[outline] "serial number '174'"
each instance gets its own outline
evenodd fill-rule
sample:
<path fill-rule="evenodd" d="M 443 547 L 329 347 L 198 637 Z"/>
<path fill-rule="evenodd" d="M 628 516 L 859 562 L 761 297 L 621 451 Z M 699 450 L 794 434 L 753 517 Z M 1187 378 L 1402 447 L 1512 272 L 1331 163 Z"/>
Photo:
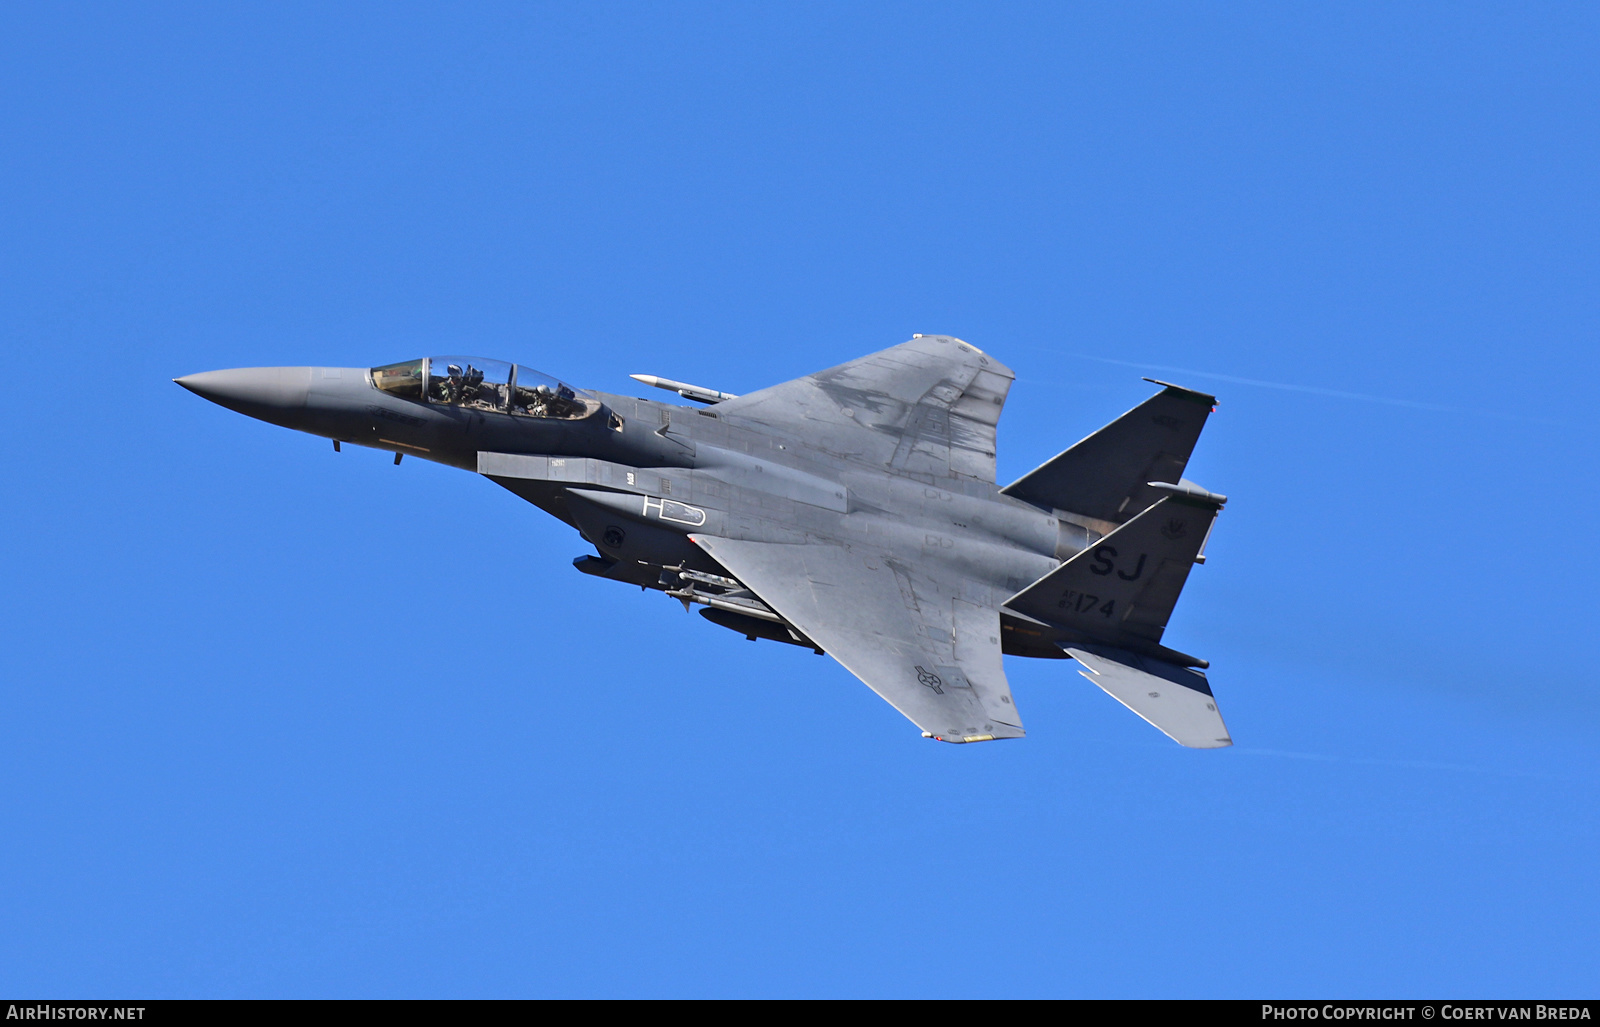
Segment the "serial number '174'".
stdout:
<path fill-rule="evenodd" d="M 1107 600 L 1101 605 L 1098 596 L 1072 590 L 1066 590 L 1058 602 L 1058 607 L 1076 613 L 1097 612 L 1109 619 L 1113 614 L 1115 600 Z"/>

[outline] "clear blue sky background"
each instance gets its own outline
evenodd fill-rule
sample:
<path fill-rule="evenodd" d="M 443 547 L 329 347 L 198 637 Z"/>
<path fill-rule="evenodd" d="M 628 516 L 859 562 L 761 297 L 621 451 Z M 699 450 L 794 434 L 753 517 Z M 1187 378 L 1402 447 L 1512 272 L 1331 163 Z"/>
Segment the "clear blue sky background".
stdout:
<path fill-rule="evenodd" d="M 1600 324 L 1600 12 L 1592 5 L 305 4 L 7 5 L 0 13 L 0 321 L 6 364 L 0 787 L 0 992 L 68 996 L 1593 996 L 1597 990 L 1600 704 L 1596 678 L 1596 331 Z M 665 599 L 576 574 L 577 534 L 474 475 L 294 434 L 204 404 L 168 380 L 201 369 L 280 364 L 372 365 L 442 351 L 503 356 L 597 389 L 633 392 L 627 372 L 658 373 L 741 393 L 902 341 L 915 332 L 958 334 L 1018 371 L 999 437 L 1002 481 L 1020 474 L 1144 398 L 1146 374 L 1215 391 L 1221 399 L 1189 475 L 1232 498 L 1167 638 L 1206 657 L 1236 748 L 1183 751 L 1058 662 L 1007 660 L 1029 739 L 967 748 L 933 744 L 830 660 L 717 629 Z"/>

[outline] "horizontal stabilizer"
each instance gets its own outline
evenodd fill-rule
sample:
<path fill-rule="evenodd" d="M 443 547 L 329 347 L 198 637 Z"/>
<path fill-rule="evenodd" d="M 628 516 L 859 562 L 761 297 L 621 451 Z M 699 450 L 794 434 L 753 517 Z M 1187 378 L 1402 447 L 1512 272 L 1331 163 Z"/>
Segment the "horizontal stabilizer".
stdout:
<path fill-rule="evenodd" d="M 1179 667 L 1119 649 L 1095 646 L 1090 648 L 1068 647 L 1066 651 L 1083 665 L 1080 673 L 1156 728 L 1183 746 L 1194 748 L 1218 748 L 1232 745 L 1232 740 L 1218 710 L 1204 672 Z"/>
<path fill-rule="evenodd" d="M 1202 498 L 1194 493 L 1171 493 L 1005 602 L 1010 610 L 1110 643 L 1158 642 L 1219 508 L 1219 497 Z"/>
<path fill-rule="evenodd" d="M 1005 494 L 1044 508 L 1068 511 L 1119 524 L 1154 503 L 1163 494 L 1147 484 L 1153 482 L 1180 482 L 1194 446 L 1216 401 L 1213 396 L 1159 381 L 1164 390 L 1000 491 Z"/>

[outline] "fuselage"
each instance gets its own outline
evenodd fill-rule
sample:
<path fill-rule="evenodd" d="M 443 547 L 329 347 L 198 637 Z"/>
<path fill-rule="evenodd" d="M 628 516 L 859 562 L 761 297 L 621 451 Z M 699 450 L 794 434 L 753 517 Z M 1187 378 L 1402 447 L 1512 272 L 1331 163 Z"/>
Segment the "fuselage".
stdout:
<path fill-rule="evenodd" d="M 506 383 L 471 383 L 483 373 L 460 358 L 434 358 L 458 361 L 409 383 L 393 386 L 393 368 L 255 368 L 201 373 L 176 380 L 192 392 L 251 417 L 334 440 L 484 473 L 579 530 L 601 555 L 592 573 L 668 591 L 664 570 L 696 568 L 715 574 L 722 570 L 686 537 L 713 519 L 731 538 L 754 533 L 770 541 L 826 540 L 918 555 L 918 561 L 947 568 L 966 580 L 1010 594 L 1043 576 L 1099 536 L 1044 510 L 1001 494 L 995 483 L 903 473 L 866 464 L 750 419 L 720 415 L 718 411 L 551 385 L 548 408 L 520 384 L 525 368 L 506 373 Z M 505 479 L 485 469 L 484 454 L 550 458 L 540 478 Z M 586 461 L 617 477 L 568 483 L 548 469 L 567 460 Z M 1060 655 L 1053 646 L 1032 654 L 1009 622 L 1007 650 L 1027 655 Z M 560 416 L 534 416 L 533 410 L 559 410 Z M 665 516 L 680 506 L 692 513 Z"/>

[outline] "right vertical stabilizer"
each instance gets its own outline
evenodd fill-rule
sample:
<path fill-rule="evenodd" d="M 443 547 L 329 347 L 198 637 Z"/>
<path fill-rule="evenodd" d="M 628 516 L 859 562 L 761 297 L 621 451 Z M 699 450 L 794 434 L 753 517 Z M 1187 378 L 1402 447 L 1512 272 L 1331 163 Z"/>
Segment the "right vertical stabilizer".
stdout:
<path fill-rule="evenodd" d="M 1000 491 L 1005 494 L 1047 509 L 1063 510 L 1114 523 L 1122 523 L 1157 501 L 1162 493 L 1151 489 L 1147 482 L 1180 482 L 1191 454 L 1216 400 L 1210 395 L 1158 381 L 1164 390 Z"/>

